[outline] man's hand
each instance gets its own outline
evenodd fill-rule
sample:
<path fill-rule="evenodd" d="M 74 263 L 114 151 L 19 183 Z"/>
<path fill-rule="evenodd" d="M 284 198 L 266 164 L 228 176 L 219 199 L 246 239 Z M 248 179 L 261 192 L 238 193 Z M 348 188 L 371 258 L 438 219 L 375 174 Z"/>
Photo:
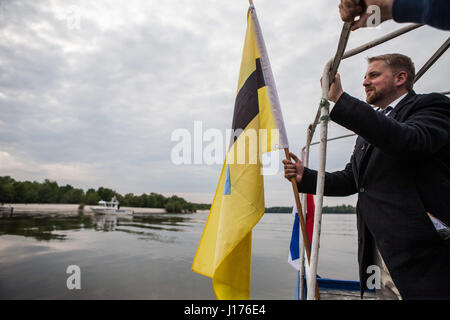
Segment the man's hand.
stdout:
<path fill-rule="evenodd" d="M 304 171 L 304 166 L 301 160 L 300 160 L 292 153 L 290 153 L 290 157 L 296 162 L 293 163 L 287 160 L 286 159 L 282 161 L 284 165 L 285 178 L 289 180 L 290 181 L 292 177 L 295 177 L 297 183 L 301 182 Z"/>
<path fill-rule="evenodd" d="M 335 103 L 339 100 L 340 96 L 343 94 L 343 90 L 342 87 L 339 73 L 337 73 L 334 80 L 333 81 L 330 85 L 328 95 L 328 100 L 329 100 Z M 322 78 L 321 80 L 321 86 L 322 84 Z"/>
<path fill-rule="evenodd" d="M 367 19 L 374 13 L 367 13 L 367 7 L 374 5 L 380 7 L 380 22 L 383 22 L 387 20 L 392 19 L 392 12 L 393 0 L 360 0 L 360 4 L 356 5 L 353 0 L 341 0 L 339 7 L 339 10 L 341 18 L 344 22 L 352 22 L 351 30 L 353 31 L 362 27 L 367 27 Z M 354 21 L 354 19 L 359 16 L 359 20 Z"/>
<path fill-rule="evenodd" d="M 355 4 L 354 0 L 341 0 L 340 4 L 339 5 L 339 10 L 341 17 L 341 19 L 345 22 L 353 22 L 356 17 L 361 15 L 366 9 L 366 7 L 364 1 L 360 1 L 360 4 Z"/>

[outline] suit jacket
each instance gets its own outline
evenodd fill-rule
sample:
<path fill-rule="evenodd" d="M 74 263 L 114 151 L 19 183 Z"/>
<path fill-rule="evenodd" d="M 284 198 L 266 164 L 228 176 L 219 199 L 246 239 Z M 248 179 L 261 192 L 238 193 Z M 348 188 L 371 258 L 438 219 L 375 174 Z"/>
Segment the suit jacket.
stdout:
<path fill-rule="evenodd" d="M 375 242 L 403 299 L 423 299 L 450 298 L 450 242 L 440 238 L 428 216 L 427 211 L 450 226 L 450 99 L 437 93 L 418 95 L 411 91 L 387 117 L 376 111 L 369 105 L 344 93 L 337 102 L 330 113 L 330 118 L 337 123 L 355 132 L 358 136 L 350 161 L 344 170 L 325 174 L 325 196 L 345 196 L 358 193 L 357 212 L 358 244 L 358 257 L 362 297 L 368 280 L 367 267 L 373 264 L 373 246 Z M 315 193 L 316 189 L 317 172 L 306 167 L 299 188 L 300 192 Z"/>
<path fill-rule="evenodd" d="M 450 12 L 450 2 L 447 0 L 430 0 L 426 1 L 418 0 L 394 0 L 392 8 L 392 16 L 394 21 L 402 23 L 403 22 L 410 22 L 426 24 L 445 30 L 450 30 L 450 21 L 447 16 Z"/>

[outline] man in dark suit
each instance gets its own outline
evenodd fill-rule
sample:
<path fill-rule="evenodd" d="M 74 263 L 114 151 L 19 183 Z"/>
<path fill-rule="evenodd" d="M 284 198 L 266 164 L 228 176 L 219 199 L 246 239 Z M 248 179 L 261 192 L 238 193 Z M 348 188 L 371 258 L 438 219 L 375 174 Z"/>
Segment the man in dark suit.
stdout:
<path fill-rule="evenodd" d="M 437 93 L 422 95 L 413 92 L 414 65 L 408 57 L 398 54 L 388 54 L 370 58 L 363 84 L 366 94 L 367 104 L 343 92 L 339 75 L 337 75 L 329 90 L 329 100 L 336 102 L 330 113 L 331 120 L 358 134 L 353 154 L 344 170 L 325 174 L 325 196 L 345 196 L 358 193 L 357 214 L 358 240 L 358 257 L 362 297 L 369 277 L 367 267 L 376 264 L 382 269 L 382 290 L 376 292 L 385 297 L 407 299 L 450 299 L 450 242 L 440 237 L 427 213 L 450 226 L 450 99 Z M 302 162 L 291 153 L 294 163 L 284 160 L 285 178 L 296 177 L 300 193 L 316 193 L 317 172 L 303 167 Z M 375 110 L 371 105 L 379 107 Z"/>

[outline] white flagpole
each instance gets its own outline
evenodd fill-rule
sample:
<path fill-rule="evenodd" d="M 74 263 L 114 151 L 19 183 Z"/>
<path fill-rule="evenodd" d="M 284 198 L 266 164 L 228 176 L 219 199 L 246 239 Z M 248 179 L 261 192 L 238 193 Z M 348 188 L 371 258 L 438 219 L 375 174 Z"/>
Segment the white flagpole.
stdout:
<path fill-rule="evenodd" d="M 289 150 L 287 137 L 278 96 L 273 75 L 270 64 L 261 29 L 256 14 L 252 0 L 249 0 L 250 7 L 255 29 L 256 40 L 264 76 L 265 83 L 267 87 L 269 97 L 271 104 L 273 117 L 279 130 L 279 143 L 278 148 L 285 150 L 285 156 L 288 161 L 291 161 Z M 300 201 L 298 189 L 295 177 L 292 177 L 291 182 L 296 205 L 298 210 L 298 214 L 303 240 L 305 250 L 309 264 L 310 260 L 311 251 L 306 231 L 306 227 L 303 215 L 302 205 Z M 315 286 L 315 291 L 311 290 L 316 299 L 320 301 L 320 296 L 317 284 Z"/>

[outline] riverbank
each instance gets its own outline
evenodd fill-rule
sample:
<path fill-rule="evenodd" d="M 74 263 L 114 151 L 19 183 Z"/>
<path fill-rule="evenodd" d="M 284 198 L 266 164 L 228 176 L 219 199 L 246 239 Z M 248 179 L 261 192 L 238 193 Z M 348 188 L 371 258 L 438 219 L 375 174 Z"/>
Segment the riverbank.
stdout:
<path fill-rule="evenodd" d="M 68 215 L 73 214 L 77 214 L 81 211 L 85 214 L 94 214 L 89 205 L 85 205 L 84 209 L 79 211 L 79 204 L 7 204 L 8 208 L 10 206 L 14 208 L 13 215 L 21 214 L 26 215 L 56 214 Z M 164 208 L 149 208 L 127 207 L 121 207 L 121 209 L 130 209 L 134 211 L 134 213 L 141 214 L 163 214 L 167 212 Z"/>
<path fill-rule="evenodd" d="M 14 209 L 13 214 L 34 215 L 56 214 L 60 215 L 66 215 L 79 214 L 79 204 L 22 204 L 5 204 L 6 207 L 13 207 Z M 165 208 L 152 208 L 130 207 L 121 207 L 121 209 L 125 209 L 133 210 L 135 214 L 162 214 L 166 213 Z M 84 214 L 94 214 L 89 205 L 85 205 L 83 210 L 82 210 Z M 323 214 L 355 214 L 352 212 L 323 212 Z M 292 211 L 286 212 L 276 212 L 266 211 L 265 214 L 276 214 L 281 213 L 288 214 L 292 214 Z M 197 210 L 196 213 L 203 213 L 208 214 L 210 210 Z"/>

